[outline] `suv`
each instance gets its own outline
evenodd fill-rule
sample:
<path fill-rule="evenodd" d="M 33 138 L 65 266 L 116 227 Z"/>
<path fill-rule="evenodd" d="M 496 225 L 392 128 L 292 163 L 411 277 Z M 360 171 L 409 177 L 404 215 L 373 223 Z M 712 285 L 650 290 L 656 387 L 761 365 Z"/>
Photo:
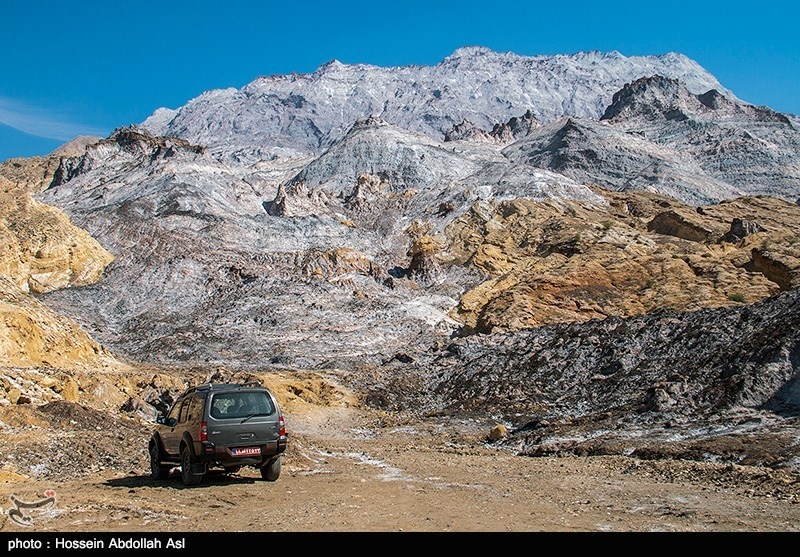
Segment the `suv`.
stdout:
<path fill-rule="evenodd" d="M 251 466 L 259 469 L 263 479 L 276 482 L 281 472 L 281 457 L 287 446 L 287 435 L 284 418 L 274 394 L 258 382 L 239 383 L 205 384 L 190 388 L 180 395 L 165 416 L 159 416 L 148 444 L 152 478 L 166 479 L 174 467 L 180 467 L 182 481 L 186 486 L 199 485 L 212 467 L 233 474 L 243 466 Z"/>

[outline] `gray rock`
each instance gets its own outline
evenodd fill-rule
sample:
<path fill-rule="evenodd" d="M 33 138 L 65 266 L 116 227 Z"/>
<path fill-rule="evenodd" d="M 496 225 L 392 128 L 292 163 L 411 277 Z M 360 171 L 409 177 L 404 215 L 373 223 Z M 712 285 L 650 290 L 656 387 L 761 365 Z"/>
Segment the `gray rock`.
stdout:
<path fill-rule="evenodd" d="M 160 109 L 141 124 L 154 135 L 173 135 L 207 147 L 222 158 L 244 162 L 309 153 L 319 154 L 342 137 L 356 120 L 375 116 L 402 128 L 442 140 L 447 131 L 466 120 L 486 131 L 530 110 L 537 119 L 546 123 L 566 115 L 598 119 L 622 85 L 645 75 L 657 74 L 682 79 L 691 91 L 700 94 L 714 88 L 733 98 L 712 75 L 684 55 L 670 53 L 658 56 L 624 56 L 617 52 L 604 53 L 595 51 L 553 56 L 520 56 L 511 52 L 501 53 L 477 46 L 459 49 L 435 66 L 380 67 L 362 64 L 347 65 L 334 60 L 307 74 L 261 76 L 243 88 L 208 91 L 176 110 Z"/>
<path fill-rule="evenodd" d="M 613 102 L 600 119 L 630 134 L 634 134 L 658 145 L 679 152 L 695 161 L 709 176 L 749 194 L 767 194 L 793 200 L 800 185 L 800 172 L 797 165 L 797 158 L 800 151 L 800 128 L 788 116 L 762 106 L 755 106 L 730 99 L 716 90 L 710 90 L 703 94 L 693 94 L 679 80 L 653 76 L 628 84 L 614 95 Z M 720 200 L 730 196 L 730 192 L 722 190 L 715 196 Z"/>

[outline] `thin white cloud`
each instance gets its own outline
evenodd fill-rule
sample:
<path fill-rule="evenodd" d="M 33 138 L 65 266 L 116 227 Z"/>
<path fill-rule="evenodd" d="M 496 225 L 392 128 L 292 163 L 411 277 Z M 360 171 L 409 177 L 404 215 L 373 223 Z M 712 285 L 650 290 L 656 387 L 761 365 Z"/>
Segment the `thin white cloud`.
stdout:
<path fill-rule="evenodd" d="M 81 135 L 107 136 L 107 132 L 95 127 L 72 122 L 61 113 L 56 111 L 28 105 L 18 101 L 0 97 L 0 123 L 27 134 L 45 138 L 67 141 Z"/>

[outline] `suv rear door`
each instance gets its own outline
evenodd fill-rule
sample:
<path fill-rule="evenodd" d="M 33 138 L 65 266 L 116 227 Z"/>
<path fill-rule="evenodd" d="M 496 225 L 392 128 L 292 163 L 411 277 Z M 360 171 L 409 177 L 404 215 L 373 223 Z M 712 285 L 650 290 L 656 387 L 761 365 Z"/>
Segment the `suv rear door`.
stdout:
<path fill-rule="evenodd" d="M 194 442 L 198 441 L 199 430 L 202 419 L 204 397 L 199 393 L 194 393 L 177 402 L 168 415 L 166 426 L 160 433 L 165 451 L 174 458 L 180 454 L 180 446 L 184 433 L 188 432 Z M 170 418 L 175 418 L 176 422 L 172 426 Z"/>
<path fill-rule="evenodd" d="M 261 390 L 238 390 L 213 393 L 208 414 L 208 441 L 217 446 L 238 447 L 255 447 L 277 442 L 280 436 L 279 412 L 277 405 L 268 392 Z"/>

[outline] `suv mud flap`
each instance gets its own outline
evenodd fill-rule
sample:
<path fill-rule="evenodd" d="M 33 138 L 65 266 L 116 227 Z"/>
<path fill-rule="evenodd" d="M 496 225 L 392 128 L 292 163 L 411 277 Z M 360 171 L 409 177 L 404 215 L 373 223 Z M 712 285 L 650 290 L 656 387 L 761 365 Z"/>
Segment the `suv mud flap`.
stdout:
<path fill-rule="evenodd" d="M 193 462 L 191 469 L 191 474 L 195 476 L 204 476 L 207 472 L 207 462 Z"/>

